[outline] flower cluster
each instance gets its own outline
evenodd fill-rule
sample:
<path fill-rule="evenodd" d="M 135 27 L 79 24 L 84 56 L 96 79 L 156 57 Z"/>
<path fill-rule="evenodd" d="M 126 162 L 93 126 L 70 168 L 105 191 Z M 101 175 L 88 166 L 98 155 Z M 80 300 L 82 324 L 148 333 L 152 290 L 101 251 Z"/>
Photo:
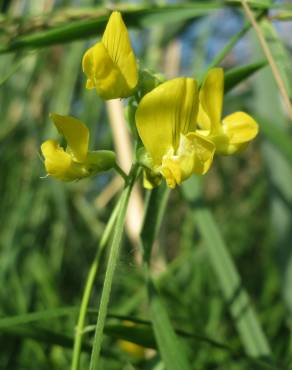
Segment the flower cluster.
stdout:
<path fill-rule="evenodd" d="M 143 83 L 143 78 L 138 78 L 138 68 L 127 30 L 120 13 L 115 11 L 111 15 L 101 41 L 86 51 L 82 61 L 83 70 L 87 78 L 86 89 L 96 89 L 97 94 L 104 99 L 125 98 L 132 96 L 132 103 L 135 99 L 135 126 L 142 144 L 138 152 L 138 162 L 144 169 L 144 187 L 149 188 L 159 185 L 163 177 L 170 188 L 174 188 L 193 174 L 203 175 L 209 170 L 215 154 L 224 155 L 232 155 L 243 150 L 258 133 L 258 125 L 252 117 L 243 112 L 235 112 L 222 119 L 222 113 L 224 90 L 224 75 L 222 67 L 209 70 L 201 87 L 195 79 L 182 77 L 159 83 L 153 75 L 153 85 L 147 81 L 147 88 Z M 66 151 L 54 140 L 48 140 L 42 144 L 41 149 L 45 159 L 45 165 L 48 175 L 64 181 L 70 181 L 97 174 L 115 167 L 115 153 L 108 151 L 88 151 L 89 131 L 85 125 L 74 117 L 51 114 L 52 119 L 60 134 L 64 136 L 68 144 Z"/>

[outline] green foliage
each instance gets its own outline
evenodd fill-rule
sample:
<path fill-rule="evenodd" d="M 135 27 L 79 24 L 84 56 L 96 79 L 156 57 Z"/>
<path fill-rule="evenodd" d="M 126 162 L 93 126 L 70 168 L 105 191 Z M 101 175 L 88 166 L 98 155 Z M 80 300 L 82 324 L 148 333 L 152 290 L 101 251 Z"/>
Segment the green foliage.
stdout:
<path fill-rule="evenodd" d="M 88 37 L 95 37 L 103 31 L 109 12 L 104 5 L 92 8 L 92 2 L 87 1 L 88 8 L 58 8 L 57 2 L 44 14 L 44 2 L 29 2 L 22 8 L 17 1 L 10 1 L 0 19 L 1 40 L 0 81 L 1 116 L 0 133 L 1 146 L 0 273 L 0 369 L 52 370 L 74 368 L 84 369 L 100 367 L 107 370 L 124 369 L 159 370 L 204 369 L 208 370 L 287 369 L 291 366 L 291 320 L 292 306 L 291 283 L 292 270 L 291 249 L 292 231 L 291 227 L 292 181 L 291 123 L 283 110 L 271 72 L 247 23 L 226 44 L 208 66 L 200 65 L 203 76 L 207 68 L 226 62 L 234 47 L 243 37 L 247 37 L 253 49 L 253 58 L 245 65 L 233 65 L 225 74 L 226 110 L 248 110 L 256 117 L 260 125 L 260 138 L 236 158 L 220 158 L 201 184 L 196 177 L 186 183 L 181 190 L 170 191 L 163 186 L 142 194 L 146 207 L 140 245 L 133 245 L 128 237 L 122 238 L 127 201 L 133 184 L 129 184 L 122 193 L 122 206 L 114 207 L 121 195 L 116 195 L 103 207 L 98 206 L 98 197 L 113 178 L 113 173 L 65 185 L 44 176 L 42 160 L 38 154 L 40 144 L 46 137 L 57 135 L 48 119 L 49 112 L 76 113 L 90 126 L 93 147 L 114 148 L 103 103 L 95 94 L 84 90 L 84 79 L 81 75 L 81 58 Z M 122 5 L 125 20 L 145 47 L 141 52 L 141 65 L 155 51 L 157 60 L 162 61 L 164 52 L 174 37 L 178 40 L 192 22 L 204 24 L 208 29 L 211 17 L 224 7 L 240 10 L 240 1 L 197 1 L 192 3 L 179 2 L 174 5 Z M 248 1 L 261 20 L 261 24 L 290 96 L 292 90 L 290 69 L 291 51 L 287 49 L 266 14 L 270 8 L 275 10 L 274 19 L 290 18 L 289 4 L 274 4 L 270 1 Z M 122 340 L 142 346 L 146 352 L 146 357 L 135 357 L 120 346 Z M 141 254 L 143 249 L 143 266 L 133 260 L 133 251 Z M 151 34 L 151 46 L 144 41 Z M 70 2 L 60 2 L 67 7 Z M 72 366 L 73 352 L 76 360 Z"/>

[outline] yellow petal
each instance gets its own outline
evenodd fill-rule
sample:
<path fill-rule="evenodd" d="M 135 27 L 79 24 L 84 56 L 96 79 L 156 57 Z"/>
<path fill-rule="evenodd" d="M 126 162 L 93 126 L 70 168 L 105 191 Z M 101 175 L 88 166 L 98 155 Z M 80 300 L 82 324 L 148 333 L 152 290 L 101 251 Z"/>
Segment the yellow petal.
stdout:
<path fill-rule="evenodd" d="M 209 116 L 207 115 L 202 106 L 202 104 L 199 104 L 198 118 L 197 119 L 199 128 L 205 131 L 209 132 L 211 127 L 211 124 Z"/>
<path fill-rule="evenodd" d="M 224 133 L 228 136 L 230 144 L 239 144 L 248 142 L 255 138 L 258 133 L 259 129 L 257 122 L 253 118 L 247 114 L 243 112 L 236 112 L 229 115 L 223 119 L 223 129 Z"/>
<path fill-rule="evenodd" d="M 133 357 L 137 358 L 138 359 L 143 357 L 145 353 L 145 351 L 144 347 L 141 346 L 131 342 L 124 340 L 119 340 L 118 343 L 119 347 L 124 351 Z M 129 321 L 123 321 L 124 326 L 127 327 L 135 327 L 136 325 Z"/>
<path fill-rule="evenodd" d="M 74 164 L 74 163 L 70 155 L 63 150 L 55 140 L 46 140 L 41 146 L 41 150 L 46 162 L 44 162 L 47 173 L 51 176 L 63 181 L 70 181 L 78 179 L 88 175 L 86 170 L 78 164 Z"/>
<path fill-rule="evenodd" d="M 118 344 L 121 349 L 125 352 L 132 357 L 137 359 L 141 359 L 143 358 L 145 354 L 145 350 L 144 347 L 141 346 L 131 342 L 124 340 L 118 340 Z"/>
<path fill-rule="evenodd" d="M 206 173 L 210 167 L 212 162 L 215 151 L 215 145 L 208 140 L 193 132 L 186 135 L 181 134 L 179 147 L 175 155 L 171 150 L 162 158 L 162 165 L 160 169 L 161 174 L 165 177 L 167 184 L 170 188 L 174 188 L 176 185 L 180 185 L 185 180 L 195 173 L 201 175 Z"/>
<path fill-rule="evenodd" d="M 138 76 L 135 58 L 130 42 L 126 27 L 119 12 L 113 12 L 109 20 L 101 42 L 97 43 L 85 52 L 82 62 L 82 68 L 87 77 L 86 88 L 91 89 L 95 87 L 98 95 L 105 99 L 124 98 L 132 95 L 138 81 Z"/>
<path fill-rule="evenodd" d="M 89 138 L 89 131 L 85 124 L 73 117 L 69 116 L 65 116 L 59 115 L 55 113 L 51 113 L 50 116 L 61 135 L 63 135 L 66 140 L 74 160 L 78 162 L 82 162 L 86 160 L 88 150 Z"/>
<path fill-rule="evenodd" d="M 189 151 L 194 150 L 194 156 L 193 173 L 202 175 L 206 173 L 209 169 L 212 163 L 215 152 L 215 145 L 209 140 L 193 132 L 186 135 L 188 142 L 187 146 Z"/>
<path fill-rule="evenodd" d="M 200 91 L 199 97 L 201 106 L 200 110 L 202 109 L 207 115 L 209 117 L 211 124 L 211 130 L 213 133 L 220 130 L 221 118 L 223 101 L 224 89 L 224 74 L 222 68 L 214 68 L 209 71 L 204 82 Z M 203 129 L 208 129 L 204 127 L 205 121 L 199 123 Z M 203 115 L 200 115 L 201 120 Z"/>
<path fill-rule="evenodd" d="M 82 59 L 82 69 L 85 74 L 86 74 L 87 78 L 86 85 L 86 89 L 91 89 L 95 87 L 95 70 L 94 51 L 94 46 L 93 46 L 86 51 Z"/>
<path fill-rule="evenodd" d="M 185 158 L 181 157 L 174 156 L 171 152 L 169 153 L 163 157 L 162 161 L 162 165 L 160 169 L 160 172 L 165 179 L 168 186 L 172 189 L 176 187 L 176 185 L 180 185 L 184 179 L 183 176 L 181 165 Z M 186 162 L 189 159 L 187 158 Z M 191 174 L 190 172 L 189 177 Z"/>
<path fill-rule="evenodd" d="M 153 160 L 153 165 L 160 165 L 163 157 L 172 147 L 175 151 L 178 147 L 181 133 L 187 134 L 190 131 L 194 131 L 196 123 L 198 106 L 198 93 L 196 81 L 190 78 L 178 78 L 166 82 L 160 85 L 144 96 L 139 103 L 136 114 L 136 124 L 139 135 L 146 149 L 150 154 Z"/>
<path fill-rule="evenodd" d="M 85 53 L 83 60 L 83 70 L 87 76 L 86 88 L 90 89 L 95 87 L 98 95 L 107 100 L 110 99 L 126 97 L 131 95 L 132 90 L 128 85 L 123 75 L 116 64 L 111 59 L 103 43 L 99 42 Z"/>
<path fill-rule="evenodd" d="M 132 90 L 136 87 L 138 79 L 137 67 L 135 57 L 130 41 L 127 29 L 119 12 L 115 11 L 111 14 L 107 26 L 103 35 L 102 40 L 107 50 L 109 55 L 115 64 L 119 69 L 124 77 L 127 83 L 130 90 Z"/>

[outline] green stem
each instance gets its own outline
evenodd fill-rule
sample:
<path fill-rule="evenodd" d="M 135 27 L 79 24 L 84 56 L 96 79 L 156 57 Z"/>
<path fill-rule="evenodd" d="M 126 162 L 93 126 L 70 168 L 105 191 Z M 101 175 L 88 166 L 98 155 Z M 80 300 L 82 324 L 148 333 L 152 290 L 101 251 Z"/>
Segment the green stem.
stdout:
<path fill-rule="evenodd" d="M 128 180 L 128 176 L 127 175 L 117 163 L 115 163 L 114 169 L 118 172 L 121 177 L 126 181 Z"/>
<path fill-rule="evenodd" d="M 138 174 L 138 170 L 137 165 L 134 165 L 130 173 L 129 178 L 121 195 L 120 206 L 110 249 L 103 287 L 101 297 L 93 345 L 89 370 L 98 370 L 100 353 L 105 323 L 108 307 L 111 289 L 119 252 L 123 231 L 127 208 L 131 192 L 132 189 Z"/>
<path fill-rule="evenodd" d="M 98 268 L 101 255 L 108 241 L 117 217 L 121 202 L 120 198 L 113 211 L 107 224 L 103 234 L 94 260 L 92 264 L 88 273 L 82 298 L 79 314 L 77 325 L 74 338 L 73 356 L 72 357 L 71 370 L 78 370 L 80 361 L 81 349 L 85 323 L 86 315 L 94 281 L 97 273 Z"/>
<path fill-rule="evenodd" d="M 219 52 L 214 58 L 208 66 L 206 67 L 205 72 L 203 78 L 201 78 L 201 81 L 203 81 L 209 69 L 211 69 L 217 66 L 223 61 L 226 56 L 232 49 L 239 40 L 248 32 L 252 25 L 248 22 L 246 22 L 242 28 L 233 36 L 223 49 L 219 51 Z M 263 10 L 258 13 L 258 14 L 256 18 L 258 21 L 266 12 L 267 11 Z"/>
<path fill-rule="evenodd" d="M 161 297 L 156 283 L 151 275 L 150 267 L 152 247 L 159 231 L 162 220 L 165 213 L 170 190 L 164 184 L 159 187 L 151 191 L 148 199 L 143 226 L 141 233 L 141 244 L 144 252 L 143 254 L 145 281 L 146 279 L 150 315 L 155 338 L 161 358 L 165 366 L 169 370 L 191 370 L 185 349 L 177 335 L 169 317 L 167 309 Z"/>

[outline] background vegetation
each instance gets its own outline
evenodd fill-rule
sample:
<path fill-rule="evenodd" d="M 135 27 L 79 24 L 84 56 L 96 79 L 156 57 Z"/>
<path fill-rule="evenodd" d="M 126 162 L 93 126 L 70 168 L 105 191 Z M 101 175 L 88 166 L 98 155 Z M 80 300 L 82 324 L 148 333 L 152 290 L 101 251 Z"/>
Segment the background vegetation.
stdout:
<path fill-rule="evenodd" d="M 291 255 L 292 159 L 291 121 L 255 33 L 248 23 L 239 1 L 156 2 L 152 1 L 124 3 L 114 2 L 54 0 L 2 0 L 0 20 L 1 53 L 0 60 L 0 141 L 0 189 L 1 197 L 0 220 L 0 369 L 14 370 L 69 369 L 71 365 L 74 333 L 87 274 L 98 248 L 103 231 L 118 198 L 121 186 L 112 173 L 74 183 L 65 184 L 46 177 L 39 153 L 40 142 L 58 135 L 48 117 L 49 111 L 76 115 L 91 128 L 91 148 L 118 149 L 121 166 L 127 170 L 129 164 L 125 158 L 130 146 L 119 136 L 121 143 L 112 139 L 117 133 L 117 106 L 105 105 L 93 92 L 84 90 L 85 79 L 81 69 L 81 59 L 86 48 L 94 42 L 103 30 L 111 7 L 123 9 L 124 18 L 130 30 L 134 48 L 142 66 L 173 76 L 184 75 L 202 78 L 207 66 L 219 64 L 232 71 L 226 81 L 225 111 L 245 110 L 258 119 L 261 135 L 238 157 L 219 157 L 206 177 L 192 179 L 170 194 L 162 188 L 152 194 L 151 210 L 144 226 L 144 247 L 150 247 L 157 231 L 149 269 L 156 285 L 153 291 L 145 283 L 145 272 L 141 265 L 141 251 L 135 221 L 142 223 L 145 200 L 150 196 L 140 188 L 136 189 L 127 220 L 127 228 L 114 280 L 102 349 L 103 369 L 179 370 L 196 369 L 292 369 L 291 317 L 292 311 L 292 259 Z M 291 47 L 291 4 L 266 0 L 249 1 L 267 41 L 288 94 L 292 98 Z M 80 369 L 88 369 L 95 322 L 106 265 L 106 253 L 102 253 L 87 318 Z M 145 347 L 144 355 L 135 356 L 121 339 L 126 339 Z M 127 327 L 124 319 L 137 325 Z M 184 350 L 178 350 L 177 342 Z"/>

